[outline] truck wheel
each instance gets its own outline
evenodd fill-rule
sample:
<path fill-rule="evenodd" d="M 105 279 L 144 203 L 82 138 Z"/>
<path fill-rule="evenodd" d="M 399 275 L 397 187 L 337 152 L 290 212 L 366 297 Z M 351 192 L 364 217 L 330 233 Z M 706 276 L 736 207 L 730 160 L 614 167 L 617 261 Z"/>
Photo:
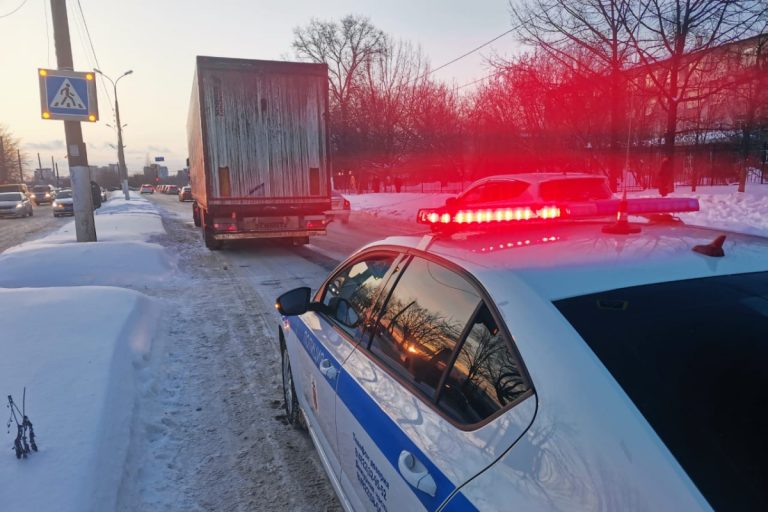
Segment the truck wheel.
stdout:
<path fill-rule="evenodd" d="M 196 227 L 200 227 L 201 223 L 200 210 L 196 202 L 194 203 L 193 204 L 193 220 L 194 224 Z"/>
<path fill-rule="evenodd" d="M 220 250 L 222 245 L 222 242 L 214 238 L 212 229 L 206 227 L 203 231 L 203 235 L 205 244 L 208 249 L 213 251 Z"/>

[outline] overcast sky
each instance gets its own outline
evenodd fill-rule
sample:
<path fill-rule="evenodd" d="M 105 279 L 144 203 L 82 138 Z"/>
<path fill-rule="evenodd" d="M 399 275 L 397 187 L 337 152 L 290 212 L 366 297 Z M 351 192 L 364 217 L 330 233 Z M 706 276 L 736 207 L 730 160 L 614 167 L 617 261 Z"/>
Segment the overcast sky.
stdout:
<path fill-rule="evenodd" d="M 434 69 L 511 28 L 508 0 L 222 0 L 205 2 L 198 0 L 80 0 L 101 70 L 114 79 L 130 68 L 135 72 L 119 81 L 118 88 L 126 151 L 129 174 L 140 171 L 147 159 L 163 156 L 172 174 L 183 167 L 186 157 L 186 121 L 195 55 L 264 59 L 292 59 L 291 41 L 294 27 L 306 25 L 311 18 L 337 20 L 349 13 L 367 16 L 373 24 L 395 38 L 409 41 L 421 47 Z M 6 17 L 25 0 L 0 0 L 0 123 L 19 138 L 36 168 L 38 151 L 45 167 L 49 167 L 53 155 L 61 169 L 66 169 L 63 122 L 41 120 L 37 67 L 57 68 L 50 14 L 50 0 L 29 0 L 15 13 Z M 105 82 L 110 94 L 99 84 L 100 121 L 82 124 L 90 165 L 103 165 L 116 162 L 116 134 L 106 123 L 113 125 L 112 86 Z M 495 52 L 509 56 L 516 47 L 511 33 L 477 53 L 434 74 L 439 79 L 461 85 L 489 74 L 484 58 Z M 85 71 L 97 66 L 87 49 L 88 43 L 76 0 L 67 0 L 75 70 Z"/>

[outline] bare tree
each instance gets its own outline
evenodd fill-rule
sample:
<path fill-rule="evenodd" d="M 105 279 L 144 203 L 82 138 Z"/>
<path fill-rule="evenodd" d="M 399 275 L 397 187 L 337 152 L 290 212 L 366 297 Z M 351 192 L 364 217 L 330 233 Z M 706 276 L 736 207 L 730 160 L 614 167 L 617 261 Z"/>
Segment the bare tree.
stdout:
<path fill-rule="evenodd" d="M 20 152 L 20 143 L 6 128 L 0 125 L 0 183 L 20 183 L 24 181 L 23 170 L 27 166 L 26 159 L 26 155 Z"/>
<path fill-rule="evenodd" d="M 368 19 L 360 16 L 348 15 L 337 22 L 312 19 L 307 26 L 295 28 L 292 46 L 298 58 L 329 65 L 329 87 L 331 95 L 331 122 L 336 151 L 344 152 L 349 132 L 349 110 L 352 97 L 364 67 L 374 56 L 382 52 L 385 38 L 383 32 L 372 25 Z"/>
<path fill-rule="evenodd" d="M 659 104 L 666 114 L 663 151 L 673 170 L 675 141 L 678 130 L 678 113 L 681 103 L 697 101 L 702 94 L 711 95 L 728 84 L 712 84 L 705 89 L 693 90 L 697 78 L 707 71 L 703 67 L 712 61 L 706 57 L 718 46 L 744 38 L 763 28 L 768 6 L 764 0 L 725 1 L 721 0 L 643 0 L 631 8 L 627 21 L 639 30 L 627 32 L 635 52 L 644 68 L 644 72 L 637 74 L 640 79 L 651 86 L 658 97 Z"/>
<path fill-rule="evenodd" d="M 623 99 L 626 91 L 623 71 L 631 59 L 634 49 L 629 43 L 630 38 L 628 34 L 637 29 L 637 23 L 627 18 L 634 0 L 525 0 L 518 5 L 510 1 L 510 9 L 522 41 L 546 52 L 563 66 L 569 69 L 575 78 L 590 79 L 594 85 L 606 84 L 609 109 L 608 143 L 610 148 L 609 172 L 614 188 L 619 174 L 619 161 L 617 157 L 623 138 Z"/>

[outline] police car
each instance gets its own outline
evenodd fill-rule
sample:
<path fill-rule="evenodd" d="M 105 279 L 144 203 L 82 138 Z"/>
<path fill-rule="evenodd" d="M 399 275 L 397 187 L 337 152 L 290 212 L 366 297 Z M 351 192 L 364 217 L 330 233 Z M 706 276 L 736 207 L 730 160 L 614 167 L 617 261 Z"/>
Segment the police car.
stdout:
<path fill-rule="evenodd" d="M 305 423 L 345 510 L 391 511 L 442 510 L 646 510 L 651 511 L 768 510 L 768 414 L 768 239 L 687 226 L 668 213 L 697 210 L 696 200 L 676 198 L 519 205 L 476 210 L 447 207 L 420 211 L 417 219 L 437 232 L 423 237 L 397 237 L 370 244 L 349 257 L 312 294 L 309 288 L 294 289 L 277 298 L 284 398 L 289 421 Z"/>

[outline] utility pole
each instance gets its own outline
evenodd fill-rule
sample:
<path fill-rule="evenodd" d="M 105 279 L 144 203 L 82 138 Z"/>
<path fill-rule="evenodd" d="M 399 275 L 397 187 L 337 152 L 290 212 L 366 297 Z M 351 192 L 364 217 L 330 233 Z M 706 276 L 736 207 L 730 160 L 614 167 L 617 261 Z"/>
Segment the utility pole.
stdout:
<path fill-rule="evenodd" d="M 43 180 L 42 166 L 41 159 L 39 151 L 37 154 L 38 162 L 38 171 L 36 181 L 38 181 L 42 182 Z"/>
<path fill-rule="evenodd" d="M 6 168 L 5 157 L 4 140 L 2 136 L 0 136 L 0 183 L 5 183 L 7 177 L 7 170 Z"/>
<path fill-rule="evenodd" d="M 93 242 L 97 241 L 93 211 L 93 207 L 86 148 L 83 140 L 80 122 L 74 121 L 64 121 L 65 134 L 73 198 L 77 242 Z M 66 6 L 66 0 L 51 0 L 51 10 L 58 69 L 63 70 L 74 70 Z"/>
<path fill-rule="evenodd" d="M 120 118 L 119 105 L 117 91 L 117 83 L 124 77 L 133 73 L 133 71 L 129 70 L 124 73 L 115 80 L 114 81 L 100 70 L 94 68 L 94 71 L 100 74 L 111 82 L 113 86 L 115 101 L 115 108 L 116 124 L 118 139 L 118 143 L 117 147 L 118 151 L 118 155 L 119 177 L 121 182 L 125 200 L 129 200 L 130 198 L 128 186 L 127 173 L 124 154 L 124 149 L 122 135 L 122 126 Z"/>

